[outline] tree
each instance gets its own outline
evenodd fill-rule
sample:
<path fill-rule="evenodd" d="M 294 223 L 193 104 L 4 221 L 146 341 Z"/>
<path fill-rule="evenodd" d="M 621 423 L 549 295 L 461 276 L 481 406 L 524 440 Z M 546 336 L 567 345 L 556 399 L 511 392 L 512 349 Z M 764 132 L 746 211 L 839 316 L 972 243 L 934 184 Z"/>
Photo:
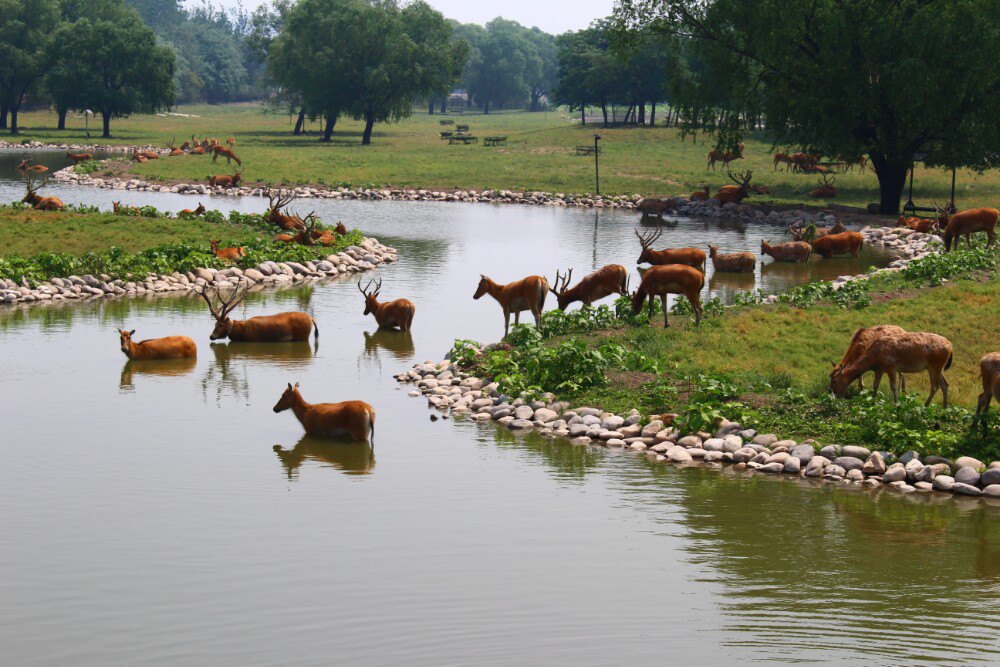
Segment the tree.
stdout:
<path fill-rule="evenodd" d="M 535 27 L 527 31 L 526 36 L 534 48 L 536 62 L 529 71 L 528 80 L 530 99 L 530 111 L 540 111 L 539 101 L 541 97 L 549 95 L 557 84 L 559 75 L 559 63 L 556 37 Z"/>
<path fill-rule="evenodd" d="M 32 91 L 51 65 L 50 50 L 53 36 L 59 21 L 59 6 L 57 0 L 0 0 L 0 112 L 1 120 L 5 123 L 9 112 L 11 134 L 18 134 L 18 112 L 27 94 Z"/>
<path fill-rule="evenodd" d="M 623 88 L 622 77 L 623 65 L 611 51 L 606 25 L 596 21 L 590 28 L 574 33 L 567 33 L 558 37 L 560 78 L 556 93 L 557 102 L 579 108 L 584 115 L 587 105 L 596 105 L 601 107 L 605 128 L 608 124 L 608 106 L 618 99 Z"/>
<path fill-rule="evenodd" d="M 523 28 L 515 22 L 497 18 L 487 24 L 485 31 L 471 55 L 467 72 L 468 91 L 473 100 L 488 114 L 492 105 L 499 106 L 512 103 L 521 104 L 529 95 L 529 87 L 526 78 L 530 59 L 534 54 L 534 49 L 523 33 Z"/>
<path fill-rule="evenodd" d="M 769 133 L 777 144 L 794 144 L 829 155 L 855 155 L 866 151 L 880 183 L 880 212 L 898 213 L 907 171 L 917 154 L 924 153 L 929 164 L 949 164 L 981 170 L 1000 165 L 1000 68 L 983 51 L 1000 39 L 1000 3 L 992 0 L 872 0 L 865 2 L 788 0 L 621 0 L 615 14 L 622 25 L 632 28 L 648 26 L 663 34 L 680 35 L 697 43 L 710 74 L 726 80 L 725 70 L 746 74 L 750 94 L 727 100 L 729 111 L 742 114 L 758 102 Z"/>
<path fill-rule="evenodd" d="M 102 113 L 103 137 L 110 137 L 110 123 L 113 118 L 125 117 L 133 113 L 151 113 L 172 103 L 174 96 L 174 55 L 172 49 L 158 44 L 152 30 L 145 25 L 135 10 L 125 6 L 121 0 L 91 0 L 82 7 L 80 18 L 59 28 L 54 39 L 57 66 L 55 70 L 64 80 L 54 83 L 55 87 L 75 86 L 79 93 L 75 103 Z"/>

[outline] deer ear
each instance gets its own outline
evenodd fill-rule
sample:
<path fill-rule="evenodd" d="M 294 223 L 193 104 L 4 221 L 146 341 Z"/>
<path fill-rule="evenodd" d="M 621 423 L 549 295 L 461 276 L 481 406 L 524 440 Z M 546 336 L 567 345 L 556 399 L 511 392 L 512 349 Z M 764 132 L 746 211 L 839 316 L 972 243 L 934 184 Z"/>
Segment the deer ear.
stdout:
<path fill-rule="evenodd" d="M 288 383 L 287 388 L 288 386 L 288 390 L 292 390 L 293 388 L 291 383 Z"/>
<path fill-rule="evenodd" d="M 296 384 L 295 383 L 294 387 L 296 390 L 299 386 L 299 384 L 297 381 Z"/>
<path fill-rule="evenodd" d="M 137 330 L 131 330 L 129 333 L 130 336 L 135 334 L 135 331 Z"/>

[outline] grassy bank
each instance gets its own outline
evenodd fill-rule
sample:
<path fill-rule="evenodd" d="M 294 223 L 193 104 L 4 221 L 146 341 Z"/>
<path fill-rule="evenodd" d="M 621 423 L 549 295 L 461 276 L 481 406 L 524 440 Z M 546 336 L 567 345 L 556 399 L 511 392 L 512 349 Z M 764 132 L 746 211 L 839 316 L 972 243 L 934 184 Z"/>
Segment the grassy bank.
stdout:
<path fill-rule="evenodd" d="M 678 413 L 683 430 L 710 429 L 715 417 L 724 416 L 761 430 L 801 439 L 811 437 L 842 444 L 863 444 L 900 452 L 914 447 L 924 453 L 971 454 L 1000 459 L 1000 420 L 993 411 L 991 440 L 969 426 L 980 390 L 979 359 L 984 353 L 1000 350 L 1000 284 L 996 279 L 998 252 L 979 249 L 919 260 L 901 274 L 873 279 L 849 289 L 854 293 L 836 301 L 813 286 L 801 286 L 787 295 L 784 303 L 708 309 L 712 314 L 696 329 L 681 303 L 668 331 L 662 328 L 662 317 L 632 319 L 621 302 L 620 319 L 608 308 L 586 314 L 550 315 L 541 335 L 522 327 L 510 336 L 511 347 L 474 358 L 467 353 L 463 359 L 513 392 L 526 388 L 551 391 L 575 405 L 594 405 L 621 413 L 637 407 L 645 414 Z M 857 327 L 893 323 L 912 331 L 930 331 L 946 336 L 954 346 L 954 362 L 948 373 L 951 407 L 943 409 L 940 394 L 930 408 L 922 407 L 928 393 L 927 374 L 907 375 L 908 397 L 893 405 L 884 381 L 881 397 L 853 390 L 845 400 L 832 397 L 827 390 L 832 362 L 838 362 Z"/>
<path fill-rule="evenodd" d="M 360 147 L 362 124 L 348 119 L 339 121 L 331 144 L 319 143 L 317 135 L 291 136 L 293 118 L 263 112 L 257 104 L 185 107 L 179 110 L 192 116 L 135 116 L 113 122 L 114 143 L 166 145 L 173 138 L 179 144 L 191 136 L 234 137 L 250 182 L 296 184 L 417 187 L 448 189 L 521 189 L 573 193 L 594 191 L 594 158 L 575 156 L 574 146 L 592 144 L 595 131 L 602 135 L 601 189 L 605 194 L 684 195 L 708 183 L 714 188 L 729 182 L 723 173 L 706 170 L 706 156 L 711 146 L 709 140 L 681 140 L 677 128 L 604 128 L 574 124 L 574 118 L 562 112 L 448 116 L 449 120 L 470 125 L 471 133 L 478 136 L 508 135 L 508 146 L 487 148 L 482 145 L 452 146 L 439 138 L 441 116 L 418 113 L 401 123 L 378 125 L 373 146 Z M 774 171 L 769 144 L 751 136 L 746 142 L 746 159 L 733 164 L 735 170 L 754 169 L 756 183 L 770 185 L 773 194 L 753 201 L 783 204 L 825 204 L 805 195 L 816 186 L 816 176 Z M 208 157 L 184 156 L 128 167 L 141 178 L 166 181 L 206 181 L 210 175 L 232 171 L 223 164 L 213 165 Z M 55 131 L 56 116 L 45 111 L 22 114 L 23 139 L 57 142 L 108 141 L 86 138 L 82 119 L 68 118 L 66 131 Z M 1000 205 L 1000 174 L 959 172 L 957 200 L 959 207 Z M 871 171 L 837 176 L 838 196 L 828 202 L 861 206 L 878 200 L 877 178 Z M 915 197 L 924 205 L 948 199 L 951 173 L 917 168 Z"/>

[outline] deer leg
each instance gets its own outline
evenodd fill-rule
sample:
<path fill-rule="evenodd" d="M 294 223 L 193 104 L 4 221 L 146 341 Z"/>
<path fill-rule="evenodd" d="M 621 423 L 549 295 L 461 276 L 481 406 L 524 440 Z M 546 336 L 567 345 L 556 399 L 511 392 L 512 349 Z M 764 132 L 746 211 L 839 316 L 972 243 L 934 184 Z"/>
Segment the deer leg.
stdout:
<path fill-rule="evenodd" d="M 874 372 L 873 393 L 877 395 L 879 391 L 880 384 L 882 379 L 882 372 L 877 369 Z"/>
<path fill-rule="evenodd" d="M 898 372 L 898 376 L 901 388 L 905 395 L 906 389 L 905 376 L 902 372 Z"/>
<path fill-rule="evenodd" d="M 505 331 L 504 338 L 506 338 L 509 332 L 509 328 L 510 312 L 506 307 L 503 311 L 505 320 Z"/>
<path fill-rule="evenodd" d="M 669 328 L 668 314 L 667 303 L 667 296 L 668 295 L 664 294 L 660 296 L 661 307 L 663 311 L 664 317 L 664 328 Z M 651 302 L 652 305 L 652 299 Z"/>
<path fill-rule="evenodd" d="M 515 325 L 519 325 L 519 317 L 520 311 L 515 311 L 514 314 L 514 321 Z"/>
<path fill-rule="evenodd" d="M 942 371 L 940 374 L 939 383 L 942 392 L 943 398 L 943 407 L 947 408 L 948 404 L 948 396 L 949 384 Z"/>
<path fill-rule="evenodd" d="M 898 401 L 898 391 L 897 378 L 896 373 L 894 367 L 888 370 L 891 393 L 892 393 L 894 403 Z"/>
<path fill-rule="evenodd" d="M 925 407 L 929 405 L 938 391 L 943 376 L 940 372 L 935 373 L 933 369 L 928 369 L 930 380 L 930 395 L 925 403 Z"/>

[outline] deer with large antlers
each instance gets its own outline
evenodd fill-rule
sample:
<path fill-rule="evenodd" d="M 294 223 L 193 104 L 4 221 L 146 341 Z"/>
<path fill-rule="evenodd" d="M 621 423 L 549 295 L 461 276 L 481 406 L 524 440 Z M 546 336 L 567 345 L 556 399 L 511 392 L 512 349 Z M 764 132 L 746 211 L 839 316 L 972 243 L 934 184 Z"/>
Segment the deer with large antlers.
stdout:
<path fill-rule="evenodd" d="M 987 236 L 987 245 L 992 245 L 996 238 L 996 226 L 1000 215 L 1000 211 L 994 208 L 975 208 L 951 214 L 946 207 L 938 206 L 938 219 L 940 227 L 944 230 L 944 241 L 946 251 L 950 252 L 954 242 L 954 247 L 957 251 L 959 238 L 964 236 L 969 247 L 971 247 L 971 235 L 976 232 L 985 232 Z"/>
<path fill-rule="evenodd" d="M 195 342 L 187 336 L 172 336 L 136 342 L 132 340 L 136 330 L 127 331 L 119 330 L 121 351 L 131 360 L 158 360 L 192 358 L 197 356 L 197 348 Z"/>
<path fill-rule="evenodd" d="M 730 171 L 726 175 L 737 185 L 725 185 L 720 187 L 713 197 L 723 204 L 730 203 L 740 203 L 744 199 L 750 195 L 750 184 L 753 174 L 752 170 L 738 173 L 735 177 Z"/>
<path fill-rule="evenodd" d="M 640 255 L 637 261 L 638 264 L 647 263 L 654 265 L 683 264 L 704 271 L 707 260 L 707 254 L 699 249 L 691 247 L 673 249 L 655 250 L 651 247 L 662 234 L 662 227 L 658 225 L 656 229 L 651 231 L 647 234 L 641 234 L 638 230 L 634 230 L 642 248 Z"/>
<path fill-rule="evenodd" d="M 700 324 L 703 309 L 700 300 L 700 293 L 704 286 L 704 274 L 698 270 L 689 266 L 677 264 L 672 264 L 652 267 L 644 273 L 639 287 L 631 299 L 632 312 L 637 314 L 641 311 L 645 300 L 649 297 L 649 314 L 651 319 L 654 312 L 654 298 L 659 296 L 664 316 L 664 328 L 669 327 L 667 300 L 668 294 L 682 294 L 688 299 L 694 309 L 696 326 Z"/>
<path fill-rule="evenodd" d="M 370 280 L 366 286 L 362 288 L 360 278 L 357 287 L 364 297 L 365 303 L 364 315 L 372 314 L 380 328 L 386 329 L 397 328 L 402 331 L 410 331 L 415 311 L 414 303 L 406 299 L 399 299 L 389 302 L 378 302 L 382 283 L 380 278 L 375 285 L 374 289 L 370 289 L 375 279 Z"/>
<path fill-rule="evenodd" d="M 562 276 L 557 269 L 554 286 L 549 289 L 557 297 L 557 305 L 560 310 L 565 310 L 573 303 L 579 301 L 585 305 L 590 306 L 595 302 L 612 294 L 628 295 L 627 285 L 628 279 L 626 267 L 611 263 L 586 276 L 576 286 L 570 287 L 572 279 L 572 269 L 568 270 L 567 274 Z"/>
<path fill-rule="evenodd" d="M 336 437 L 349 436 L 362 442 L 374 438 L 375 409 L 364 401 L 349 401 L 334 403 L 309 404 L 302 397 L 298 390 L 299 384 L 293 386 L 289 383 L 273 410 L 276 414 L 290 408 L 308 435 L 322 437 Z"/>
<path fill-rule="evenodd" d="M 168 156 L 178 156 L 185 155 L 184 149 L 175 147 L 175 138 L 172 138 L 170 142 L 168 142 L 167 147 L 169 151 Z"/>
<path fill-rule="evenodd" d="M 305 228 L 305 224 L 301 218 L 295 216 L 282 213 L 282 209 L 289 205 L 294 200 L 294 193 L 289 192 L 284 194 L 280 190 L 273 193 L 268 191 L 269 208 L 265 219 L 272 223 L 287 231 L 300 231 Z"/>
<path fill-rule="evenodd" d="M 483 274 L 473 297 L 476 301 L 486 294 L 494 298 L 502 307 L 505 321 L 505 338 L 509 332 L 510 314 L 514 313 L 515 325 L 519 324 L 519 314 L 523 311 L 530 311 L 535 321 L 536 326 L 540 325 L 541 316 L 547 294 L 550 288 L 546 278 L 542 276 L 529 276 L 523 279 L 504 285 L 495 282 Z"/>
<path fill-rule="evenodd" d="M 219 247 L 221 240 L 209 240 L 211 251 L 217 258 L 232 261 L 238 260 L 245 256 L 245 247 Z"/>
<path fill-rule="evenodd" d="M 213 302 L 215 297 L 210 298 L 206 288 L 196 291 L 206 302 L 216 323 L 209 340 L 229 339 L 238 342 L 278 342 L 307 341 L 311 332 L 315 329 L 315 336 L 318 340 L 318 325 L 313 317 L 307 313 L 295 311 L 268 316 L 259 316 L 244 320 L 233 320 L 228 316 L 237 306 L 245 300 L 247 293 L 245 288 L 241 294 L 239 286 L 226 298 L 217 293 L 220 302 L 218 310 Z"/>
<path fill-rule="evenodd" d="M 48 166 L 33 164 L 33 159 L 26 153 L 24 153 L 21 160 L 17 166 L 17 169 L 22 172 L 44 173 L 49 171 Z"/>
<path fill-rule="evenodd" d="M 815 198 L 830 198 L 835 197 L 837 193 L 835 185 L 835 175 L 823 174 L 819 183 L 819 187 L 810 191 L 808 195 Z"/>
<path fill-rule="evenodd" d="M 220 144 L 214 144 L 211 148 L 213 154 L 212 161 L 214 164 L 221 155 L 227 159 L 227 164 L 231 164 L 231 161 L 235 161 L 238 166 L 242 166 L 241 161 L 235 154 L 232 149 L 224 147 Z"/>
<path fill-rule="evenodd" d="M 27 191 L 21 202 L 31 205 L 34 209 L 39 210 L 55 211 L 60 210 L 64 207 L 64 203 L 58 198 L 53 196 L 47 197 L 42 197 L 37 194 L 37 191 L 46 185 L 47 181 L 43 180 L 40 184 L 36 184 L 35 178 L 32 174 L 28 174 L 26 181 L 26 187 Z"/>
<path fill-rule="evenodd" d="M 212 187 L 217 187 L 215 186 L 226 188 L 237 187 L 242 178 L 243 170 L 242 168 L 232 175 L 222 175 L 212 176 L 209 181 L 209 185 Z"/>

